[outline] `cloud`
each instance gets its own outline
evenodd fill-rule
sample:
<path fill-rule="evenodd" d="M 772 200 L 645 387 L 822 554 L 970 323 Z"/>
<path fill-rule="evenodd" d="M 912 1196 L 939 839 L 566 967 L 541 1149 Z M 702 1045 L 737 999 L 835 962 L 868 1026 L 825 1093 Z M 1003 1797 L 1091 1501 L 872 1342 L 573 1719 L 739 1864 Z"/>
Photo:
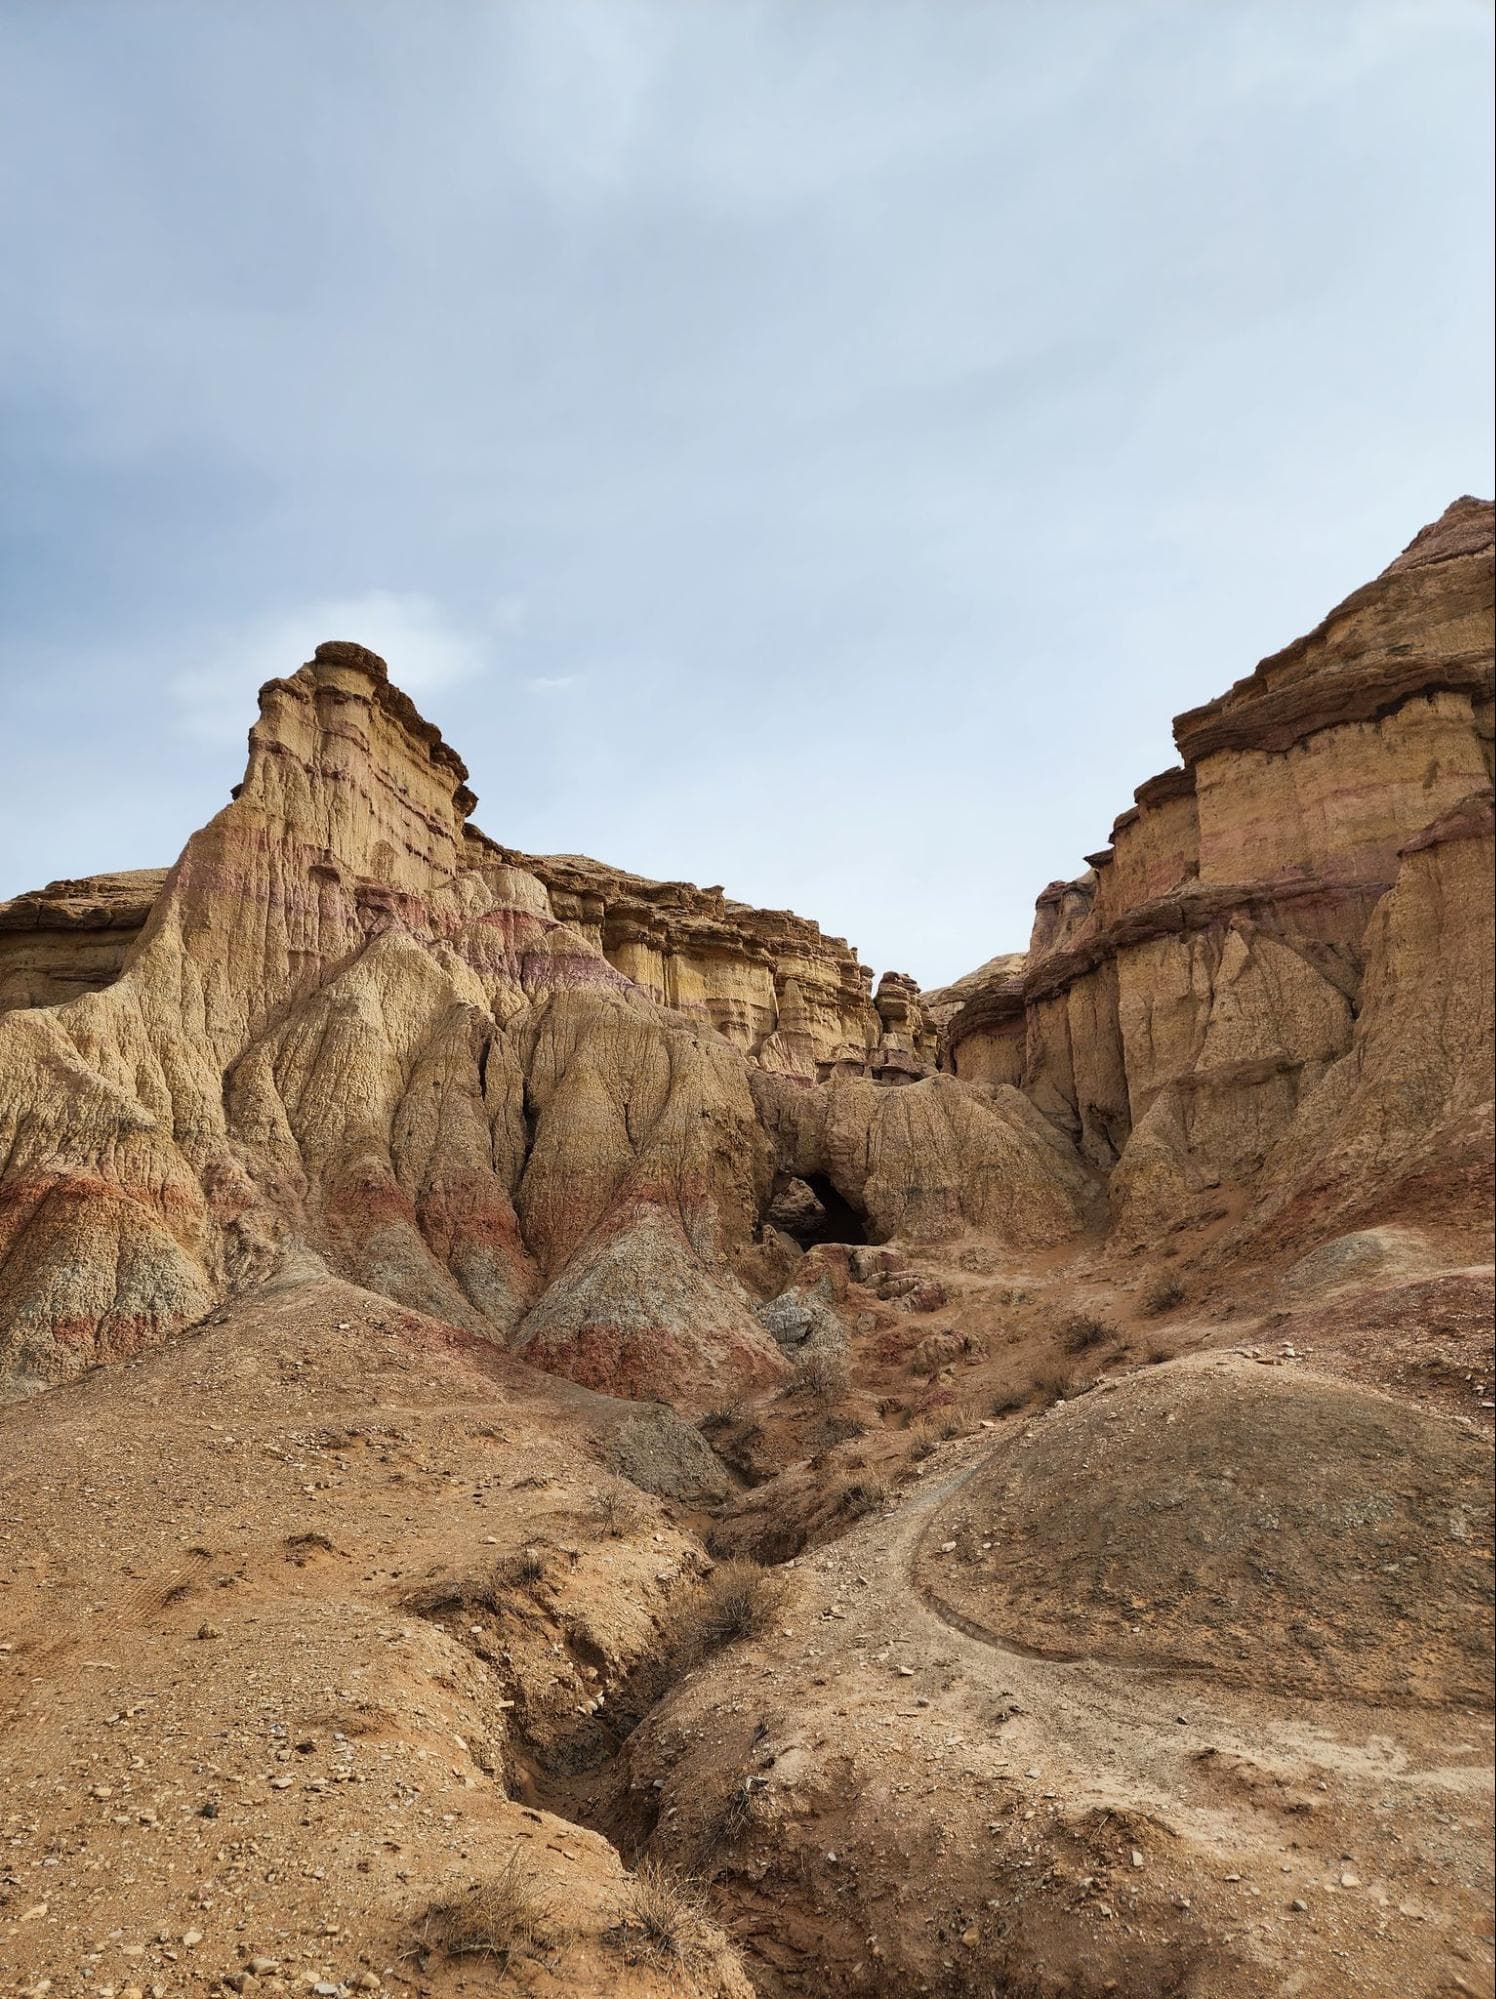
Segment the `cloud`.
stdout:
<path fill-rule="evenodd" d="M 169 681 L 183 733 L 202 742 L 222 742 L 242 737 L 254 691 L 269 678 L 287 675 L 310 658 L 317 644 L 330 639 L 346 639 L 365 645 L 385 659 L 397 684 L 417 698 L 477 677 L 491 663 L 492 645 L 484 636 L 462 629 L 429 597 L 377 590 L 354 596 L 318 600 L 263 618 L 245 629 L 217 633 L 200 648 L 196 662 L 175 672 Z M 516 600 L 506 600 L 499 624 L 518 616 Z"/>
<path fill-rule="evenodd" d="M 526 692 L 542 695 L 547 695 L 564 692 L 584 684 L 586 676 L 575 674 L 534 676 L 524 679 L 521 684 Z"/>

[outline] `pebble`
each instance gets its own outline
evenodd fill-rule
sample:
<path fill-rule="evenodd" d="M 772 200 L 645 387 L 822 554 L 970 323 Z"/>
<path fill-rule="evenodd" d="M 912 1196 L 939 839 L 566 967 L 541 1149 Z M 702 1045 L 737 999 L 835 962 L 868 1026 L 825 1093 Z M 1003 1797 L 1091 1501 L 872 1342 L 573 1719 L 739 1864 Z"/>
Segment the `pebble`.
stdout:
<path fill-rule="evenodd" d="M 1136 1869 L 1141 1869 L 1144 1864 L 1144 1856 L 1140 1850 L 1135 1848 L 1131 1850 L 1131 1865 Z"/>
<path fill-rule="evenodd" d="M 1290 1909 L 1295 1912 L 1305 1912 L 1309 1906 L 1303 1898 L 1294 1898 L 1290 1904 Z"/>
<path fill-rule="evenodd" d="M 199 1628 L 196 1635 L 199 1640 L 214 1640 L 222 1637 L 223 1633 L 220 1628 L 209 1622 L 204 1622 Z"/>
<path fill-rule="evenodd" d="M 1344 1872 L 1340 1877 L 1340 1888 L 1351 1890 L 1359 1888 L 1362 1884 L 1359 1876 L 1352 1872 Z"/>

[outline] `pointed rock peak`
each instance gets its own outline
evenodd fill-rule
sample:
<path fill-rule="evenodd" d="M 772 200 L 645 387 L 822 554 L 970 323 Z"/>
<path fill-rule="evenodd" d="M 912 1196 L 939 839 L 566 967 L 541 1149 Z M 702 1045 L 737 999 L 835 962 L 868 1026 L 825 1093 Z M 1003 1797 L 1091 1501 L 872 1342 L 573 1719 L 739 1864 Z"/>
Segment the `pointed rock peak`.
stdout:
<path fill-rule="evenodd" d="M 1490 552 L 1496 543 L 1496 511 L 1492 502 L 1465 494 L 1453 501 L 1438 519 L 1422 528 L 1406 548 L 1382 573 L 1388 575 L 1457 558 Z"/>

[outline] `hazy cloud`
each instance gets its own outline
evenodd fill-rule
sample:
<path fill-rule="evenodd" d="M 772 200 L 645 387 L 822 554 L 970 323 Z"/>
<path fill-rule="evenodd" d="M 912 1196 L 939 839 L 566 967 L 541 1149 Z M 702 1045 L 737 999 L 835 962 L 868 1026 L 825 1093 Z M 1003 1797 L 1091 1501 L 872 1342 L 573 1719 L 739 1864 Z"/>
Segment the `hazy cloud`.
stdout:
<path fill-rule="evenodd" d="M 930 984 L 1024 941 L 1036 890 L 1100 843 L 1136 783 L 1171 760 L 1169 717 L 1221 689 L 1386 562 L 1426 518 L 1490 478 L 1490 16 L 1468 0 L 1156 0 L 908 6 L 885 0 L 453 0 L 262 0 L 242 9 L 171 0 L 56 0 L 0 11 L 0 452 L 0 895 L 65 872 L 169 860 L 238 779 L 257 686 L 333 636 L 371 644 L 468 761 L 487 830 L 532 851 L 578 851 L 806 913 Z"/>
<path fill-rule="evenodd" d="M 427 598 L 375 590 L 354 597 L 321 600 L 259 621 L 240 632 L 218 635 L 193 648 L 199 662 L 174 673 L 168 685 L 180 705 L 182 727 L 188 735 L 214 742 L 242 740 L 246 727 L 245 691 L 296 669 L 324 639 L 353 638 L 395 663 L 400 686 L 416 697 L 434 694 L 483 672 L 492 655 L 481 639 L 452 627 L 439 607 Z"/>

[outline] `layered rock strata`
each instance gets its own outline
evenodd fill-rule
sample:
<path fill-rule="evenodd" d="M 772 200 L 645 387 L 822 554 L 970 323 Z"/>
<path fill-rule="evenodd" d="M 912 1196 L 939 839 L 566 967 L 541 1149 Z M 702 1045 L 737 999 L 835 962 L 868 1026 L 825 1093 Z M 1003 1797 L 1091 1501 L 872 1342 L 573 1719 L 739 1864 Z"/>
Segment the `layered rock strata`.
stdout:
<path fill-rule="evenodd" d="M 949 1080 L 918 1081 L 924 1025 L 909 981 L 885 981 L 873 1006 L 854 958 L 795 917 L 763 915 L 673 884 L 659 890 L 580 861 L 530 864 L 471 830 L 466 767 L 362 647 L 333 642 L 296 673 L 264 687 L 243 785 L 166 876 L 113 899 L 121 918 L 150 910 L 110 983 L 57 1004 L 12 1008 L 0 1025 L 0 1374 L 22 1389 L 135 1350 L 306 1259 L 585 1382 L 692 1405 L 780 1376 L 786 1364 L 752 1309 L 771 1277 L 756 1242 L 782 1162 L 750 1087 L 756 1078 L 811 1101 L 836 1093 L 839 1123 L 875 1130 L 884 1096 L 947 1098 Z M 964 1129 L 961 1172 L 1001 1174 L 1016 1153 L 1035 1176 L 1054 1148 L 1016 1092 L 1011 1105 Z M 890 1218 L 901 1209 L 874 1174 L 839 1164 L 844 1195 Z M 1044 1212 L 1077 1227 L 1080 1212 L 1063 1192 Z M 860 1079 L 876 1073 L 912 1083 L 893 1093 Z M 955 1213 L 927 1203 L 936 1228 Z"/>
<path fill-rule="evenodd" d="M 44 888 L 0 904 L 0 1013 L 12 1008 L 55 1004 L 112 983 L 121 970 L 127 953 L 143 926 L 166 878 L 166 870 L 141 870 L 52 882 Z"/>
<path fill-rule="evenodd" d="M 1311 633 L 1175 724 L 1182 765 L 1144 784 L 1082 876 L 1041 893 L 1025 970 L 993 969 L 944 1026 L 943 1061 L 958 1078 L 1013 1080 L 1111 1179 L 1116 1218 L 1142 1234 L 1211 1212 L 1289 1170 L 1277 1147 L 1328 1166 L 1327 1123 L 1361 1087 L 1369 1049 L 1397 1037 L 1409 1080 L 1397 1107 L 1386 1092 L 1375 1171 L 1388 1171 L 1391 1153 L 1424 1138 L 1427 1114 L 1463 1115 L 1489 1100 L 1489 978 L 1476 974 L 1475 958 L 1489 955 L 1489 906 L 1477 876 L 1488 862 L 1492 700 L 1492 508 L 1464 498 Z M 1389 1023 L 1413 1007 L 1459 1014 L 1435 1059 Z M 1395 913 L 1401 935 L 1422 931 L 1422 952 L 1390 943 Z"/>

